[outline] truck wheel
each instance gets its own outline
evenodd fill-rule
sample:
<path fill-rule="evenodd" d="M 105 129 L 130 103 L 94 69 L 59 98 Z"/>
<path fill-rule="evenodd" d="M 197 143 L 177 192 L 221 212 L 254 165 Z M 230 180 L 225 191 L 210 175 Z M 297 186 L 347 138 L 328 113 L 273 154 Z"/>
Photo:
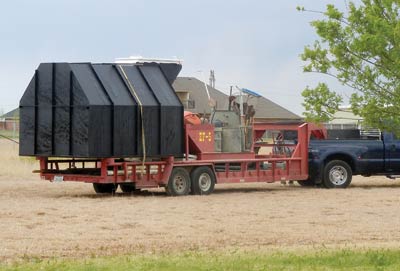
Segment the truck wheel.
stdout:
<path fill-rule="evenodd" d="M 194 169 L 191 174 L 192 186 L 192 194 L 197 195 L 208 195 L 212 193 L 214 189 L 215 185 L 215 177 L 214 173 L 211 169 L 210 167 L 202 166 L 204 167 L 199 167 Z"/>
<path fill-rule="evenodd" d="M 191 185 L 190 177 L 188 172 L 185 168 L 177 167 L 173 168 L 173 169 L 167 185 L 166 190 L 167 194 L 171 196 L 181 196 L 188 195 L 190 191 Z"/>
<path fill-rule="evenodd" d="M 108 183 L 93 183 L 93 187 L 96 193 L 99 194 L 114 194 L 118 187 L 118 184 Z"/>
<path fill-rule="evenodd" d="M 135 184 L 136 183 L 124 183 L 122 184 L 123 183 L 119 184 L 119 185 L 121 189 L 124 193 L 132 193 L 136 191 L 137 190 Z"/>
<path fill-rule="evenodd" d="M 297 181 L 300 186 L 309 187 L 315 186 L 316 184 L 315 185 L 315 180 L 310 178 L 309 179 L 300 181 Z"/>
<path fill-rule="evenodd" d="M 327 188 L 344 188 L 348 187 L 351 182 L 352 178 L 352 171 L 350 167 L 346 162 L 339 160 L 333 160 L 329 162 L 328 162 L 324 169 L 323 181 L 323 185 Z"/>

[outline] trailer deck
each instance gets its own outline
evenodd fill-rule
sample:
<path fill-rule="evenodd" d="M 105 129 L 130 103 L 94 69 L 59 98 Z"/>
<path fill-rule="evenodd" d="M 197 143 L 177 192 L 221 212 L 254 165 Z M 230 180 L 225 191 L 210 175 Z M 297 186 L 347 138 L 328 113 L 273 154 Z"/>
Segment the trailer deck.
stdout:
<path fill-rule="evenodd" d="M 64 159 L 44 157 L 37 157 L 40 161 L 40 174 L 43 179 L 51 181 L 73 181 L 104 184 L 134 184 L 136 189 L 159 187 L 166 187 L 171 178 L 171 174 L 174 168 L 181 168 L 190 173 L 196 168 L 207 167 L 211 169 L 215 178 L 215 183 L 272 182 L 294 180 L 306 180 L 308 176 L 308 145 L 310 134 L 319 130 L 306 122 L 300 125 L 290 124 L 280 124 L 254 123 L 253 128 L 253 141 L 250 152 L 234 153 L 210 152 L 214 134 L 212 125 L 203 125 L 199 128 L 194 125 L 186 125 L 185 130 L 186 145 L 184 157 L 179 159 L 172 156 L 165 158 L 157 158 L 144 162 L 137 159 L 133 160 L 113 158 L 91 159 Z M 260 137 L 267 131 L 283 131 L 297 131 L 297 140 L 290 144 L 283 142 L 263 142 Z M 262 147 L 269 147 L 272 151 L 266 155 L 257 154 L 254 150 Z M 190 148 L 190 143 L 198 144 L 197 148 Z M 278 152 L 284 147 L 287 152 Z"/>

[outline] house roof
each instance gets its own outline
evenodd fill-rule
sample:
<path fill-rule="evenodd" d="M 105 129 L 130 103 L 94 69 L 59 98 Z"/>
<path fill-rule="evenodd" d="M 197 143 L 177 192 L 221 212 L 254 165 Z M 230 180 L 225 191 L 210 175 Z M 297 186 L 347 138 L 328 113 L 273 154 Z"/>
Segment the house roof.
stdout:
<path fill-rule="evenodd" d="M 208 97 L 205 88 L 204 82 L 201 81 L 193 77 L 178 77 L 173 84 L 173 86 L 176 92 L 190 92 L 190 99 L 195 101 L 195 108 L 189 110 L 192 112 L 195 113 L 211 113 L 211 109 L 208 103 Z M 228 106 L 228 96 L 220 91 L 208 85 L 207 85 L 210 95 L 210 97 L 216 101 L 218 109 L 227 108 Z"/>
<path fill-rule="evenodd" d="M 0 117 L 1 118 L 6 119 L 4 118 L 13 119 L 18 119 L 19 117 L 19 108 L 17 108 L 1 116 Z"/>
<path fill-rule="evenodd" d="M 181 91 L 190 92 L 190 99 L 195 101 L 195 108 L 190 110 L 195 113 L 210 113 L 211 109 L 208 105 L 208 99 L 204 84 L 201 80 L 193 77 L 178 77 L 174 82 L 173 86 L 177 92 Z M 301 117 L 266 98 L 262 96 L 258 98 L 254 97 L 249 100 L 248 103 L 254 105 L 256 112 L 255 118 L 272 119 L 295 120 L 303 119 Z M 229 96 L 218 90 L 208 85 L 211 98 L 217 102 L 217 109 L 228 109 Z"/>

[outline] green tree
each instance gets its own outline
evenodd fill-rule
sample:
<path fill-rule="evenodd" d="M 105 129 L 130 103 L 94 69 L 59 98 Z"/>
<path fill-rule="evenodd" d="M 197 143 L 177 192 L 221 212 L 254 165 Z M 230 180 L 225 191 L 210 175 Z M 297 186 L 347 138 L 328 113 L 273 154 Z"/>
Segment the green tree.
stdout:
<path fill-rule="evenodd" d="M 313 44 L 305 47 L 301 57 L 305 61 L 304 72 L 311 72 L 323 74 L 335 78 L 343 85 L 351 89 L 349 101 L 353 112 L 362 117 L 367 124 L 375 127 L 400 133 L 400 19 L 399 15 L 400 5 L 400 0 L 362 0 L 358 5 L 353 2 L 349 2 L 346 11 L 341 11 L 333 5 L 327 5 L 322 18 L 311 22 L 312 26 L 320 38 Z M 314 88 L 307 87 L 302 94 L 304 98 L 305 115 L 308 120 L 322 122 L 329 120 L 338 109 L 344 98 L 336 91 L 330 90 L 326 83 L 320 83 Z M 301 11 L 317 12 L 300 7 L 297 8 Z"/>

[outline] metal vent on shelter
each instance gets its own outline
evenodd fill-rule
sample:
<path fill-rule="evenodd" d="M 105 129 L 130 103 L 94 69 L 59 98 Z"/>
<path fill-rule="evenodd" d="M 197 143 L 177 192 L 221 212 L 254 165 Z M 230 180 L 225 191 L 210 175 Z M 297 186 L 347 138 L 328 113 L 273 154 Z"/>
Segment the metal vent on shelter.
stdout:
<path fill-rule="evenodd" d="M 20 101 L 20 155 L 32 156 L 65 157 L 134 157 L 143 155 L 142 142 L 142 132 L 144 135 L 146 156 L 181 156 L 183 152 L 183 107 L 171 85 L 176 78 L 181 68 L 179 64 L 167 64 L 147 63 L 135 65 L 76 63 L 41 63 Z"/>

